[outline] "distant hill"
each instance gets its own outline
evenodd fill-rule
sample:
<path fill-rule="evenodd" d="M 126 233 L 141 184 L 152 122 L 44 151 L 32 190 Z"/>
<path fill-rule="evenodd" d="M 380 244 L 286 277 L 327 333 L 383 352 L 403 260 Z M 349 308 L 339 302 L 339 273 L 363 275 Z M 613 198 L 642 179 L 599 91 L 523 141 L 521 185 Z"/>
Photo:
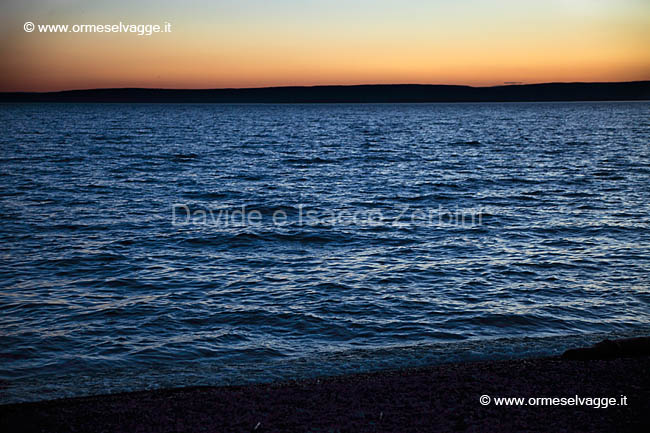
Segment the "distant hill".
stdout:
<path fill-rule="evenodd" d="M 238 89 L 207 89 L 201 90 L 132 88 L 77 90 L 39 93 L 19 92 L 0 93 L 0 102 L 132 102 L 155 103 L 381 103 L 408 102 L 515 102 L 538 101 L 600 101 L 623 100 L 650 100 L 650 81 L 603 83 L 554 83 L 519 85 L 507 85 L 491 87 L 472 87 L 468 86 L 403 84 L 387 85 L 320 86 L 306 87 L 277 87 Z"/>

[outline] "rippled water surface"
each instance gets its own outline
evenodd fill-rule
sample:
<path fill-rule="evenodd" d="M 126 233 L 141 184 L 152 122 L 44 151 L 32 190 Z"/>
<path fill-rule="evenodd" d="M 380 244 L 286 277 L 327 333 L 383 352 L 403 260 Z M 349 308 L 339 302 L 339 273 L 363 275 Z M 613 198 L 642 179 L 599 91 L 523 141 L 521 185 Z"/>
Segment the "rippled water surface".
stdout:
<path fill-rule="evenodd" d="M 534 339 L 547 352 L 574 338 L 645 333 L 650 319 L 650 102 L 631 103 L 354 105 L 42 105 L 0 105 L 1 270 L 0 293 L 0 400 L 9 401 L 154 386 L 258 380 L 346 371 L 371 366 L 401 366 L 433 357 L 443 361 L 455 354 L 525 351 Z M 261 216 L 258 224 L 227 224 L 201 215 L 243 209 Z M 477 216 L 473 224 L 460 222 L 458 214 Z M 309 210 L 317 219 L 301 220 Z M 283 214 L 280 224 L 270 216 Z"/>

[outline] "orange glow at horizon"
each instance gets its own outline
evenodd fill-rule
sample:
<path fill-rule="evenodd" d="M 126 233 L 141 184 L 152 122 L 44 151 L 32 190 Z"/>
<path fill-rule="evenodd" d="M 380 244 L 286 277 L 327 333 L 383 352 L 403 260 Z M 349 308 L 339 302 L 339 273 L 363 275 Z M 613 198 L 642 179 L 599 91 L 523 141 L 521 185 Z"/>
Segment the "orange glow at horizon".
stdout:
<path fill-rule="evenodd" d="M 522 5 L 511 0 L 501 1 L 503 9 L 497 10 L 484 0 L 468 0 L 459 6 L 419 0 L 400 8 L 388 0 L 347 2 L 309 2 L 309 6 L 293 0 L 282 0 L 271 6 L 252 0 L 258 9 L 250 12 L 234 1 L 198 2 L 203 7 L 190 13 L 172 4 L 150 11 L 140 4 L 126 20 L 112 5 L 123 1 L 103 2 L 82 16 L 73 12 L 77 2 L 61 0 L 59 6 L 44 13 L 28 9 L 17 2 L 2 23 L 0 50 L 4 60 L 0 67 L 0 91 L 43 91 L 114 87 L 194 88 L 256 87 L 299 85 L 411 83 L 487 86 L 513 82 L 633 81 L 650 79 L 650 5 L 640 0 L 582 0 L 571 3 L 559 0 Z M 173 23 L 172 32 L 146 36 L 100 33 L 74 34 L 23 32 L 22 23 L 29 20 L 39 23 L 115 23 L 122 21 L 159 24 L 167 20 Z M 589 13 L 575 7 L 579 2 Z"/>

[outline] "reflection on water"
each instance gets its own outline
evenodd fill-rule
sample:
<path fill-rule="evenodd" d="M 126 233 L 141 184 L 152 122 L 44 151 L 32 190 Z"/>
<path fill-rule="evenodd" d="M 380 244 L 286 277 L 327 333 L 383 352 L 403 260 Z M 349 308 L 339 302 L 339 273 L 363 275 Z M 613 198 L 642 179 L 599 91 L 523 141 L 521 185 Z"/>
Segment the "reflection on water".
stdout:
<path fill-rule="evenodd" d="M 562 338 L 588 339 L 597 333 L 636 334 L 649 323 L 650 241 L 648 218 L 650 207 L 650 103 L 637 103 L 350 105 L 64 105 L 3 105 L 1 110 L 0 183 L 1 189 L 0 378 L 9 384 L 5 400 L 65 395 L 78 388 L 93 392 L 136 387 L 285 377 L 285 366 L 296 375 L 377 366 L 376 354 L 383 349 L 381 367 L 402 365 L 418 347 L 418 359 L 443 360 L 462 349 L 432 346 L 439 343 L 472 344 L 483 354 L 489 338 L 509 337 L 519 342 L 554 336 L 539 347 L 558 347 Z M 388 218 L 433 209 L 481 209 L 481 225 L 393 224 L 296 223 L 301 207 L 323 213 L 381 212 Z M 256 209 L 266 216 L 282 209 L 288 224 L 276 225 L 266 218 L 258 226 L 172 225 L 172 207 L 177 202 L 194 209 Z"/>

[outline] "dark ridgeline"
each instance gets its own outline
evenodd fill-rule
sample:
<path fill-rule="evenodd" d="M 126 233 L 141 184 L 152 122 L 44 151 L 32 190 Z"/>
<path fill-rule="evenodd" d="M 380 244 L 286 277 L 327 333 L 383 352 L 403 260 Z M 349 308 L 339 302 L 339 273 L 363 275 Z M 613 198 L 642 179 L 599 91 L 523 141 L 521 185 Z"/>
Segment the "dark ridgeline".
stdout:
<path fill-rule="evenodd" d="M 416 102 L 510 102 L 543 101 L 600 101 L 623 100 L 650 100 L 650 81 L 613 83 L 555 83 L 520 85 L 509 85 L 490 87 L 478 87 L 447 85 L 423 85 L 415 84 L 291 87 L 277 87 L 242 89 L 204 89 L 200 90 L 132 88 L 80 90 L 41 93 L 15 92 L 0 93 L 0 102 L 124 102 L 233 103 L 375 103 Z"/>

